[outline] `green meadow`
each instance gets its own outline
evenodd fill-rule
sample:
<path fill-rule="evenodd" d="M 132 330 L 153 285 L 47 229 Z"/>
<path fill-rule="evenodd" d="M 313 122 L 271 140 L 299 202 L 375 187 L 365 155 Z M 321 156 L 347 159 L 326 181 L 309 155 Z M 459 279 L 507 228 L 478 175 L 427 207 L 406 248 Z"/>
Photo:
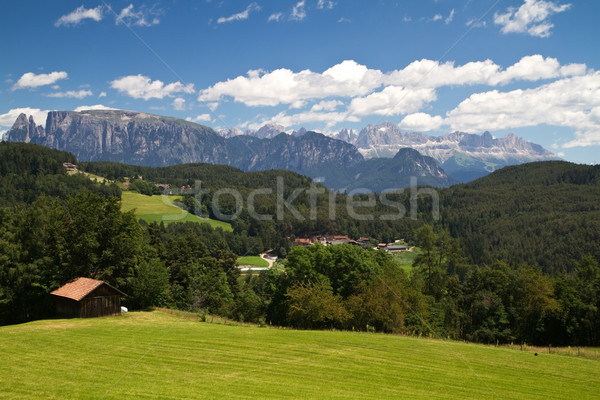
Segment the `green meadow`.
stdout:
<path fill-rule="evenodd" d="M 121 205 L 122 211 L 128 211 L 134 209 L 137 216 L 149 223 L 153 222 L 169 224 L 173 222 L 189 222 L 208 223 L 214 228 L 219 227 L 226 231 L 231 231 L 232 229 L 229 223 L 224 222 L 207 218 L 202 218 L 196 215 L 190 214 L 173 204 L 173 201 L 182 197 L 178 196 L 167 196 L 157 195 L 149 196 L 134 192 L 128 191 L 123 191 Z"/>
<path fill-rule="evenodd" d="M 244 257 L 239 257 L 237 260 L 237 264 L 240 265 L 247 265 L 265 268 L 269 267 L 269 263 L 265 260 L 262 258 L 258 256 L 242 256 Z"/>
<path fill-rule="evenodd" d="M 405 251 L 393 254 L 393 258 L 397 265 L 402 268 L 405 272 L 410 273 L 412 270 L 414 261 L 417 256 L 421 254 L 421 250 L 417 246 L 411 251 Z"/>
<path fill-rule="evenodd" d="M 556 354 L 540 354 L 514 349 L 431 339 L 356 332 L 308 331 L 213 324 L 155 311 L 129 313 L 122 316 L 90 319 L 46 320 L 0 327 L 0 398 L 55 399 L 214 399 L 232 398 L 291 399 L 305 398 L 346 399 L 585 399 L 598 398 L 600 360 Z"/>

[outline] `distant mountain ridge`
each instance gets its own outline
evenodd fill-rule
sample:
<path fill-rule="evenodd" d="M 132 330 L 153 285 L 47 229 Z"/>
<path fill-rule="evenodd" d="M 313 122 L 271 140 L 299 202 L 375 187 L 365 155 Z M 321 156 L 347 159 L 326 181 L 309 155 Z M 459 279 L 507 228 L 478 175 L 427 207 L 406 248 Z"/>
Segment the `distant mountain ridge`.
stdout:
<path fill-rule="evenodd" d="M 386 159 L 377 163 L 367 162 L 354 145 L 314 132 L 299 132 L 295 135 L 278 132 L 280 126 L 268 126 L 260 132 L 261 138 L 245 135 L 234 135 L 228 138 L 218 134 L 211 128 L 179 119 L 131 111 L 113 110 L 90 110 L 81 112 L 67 111 L 52 111 L 48 113 L 45 129 L 35 124 L 34 118 L 21 114 L 7 133 L 7 141 L 28 142 L 71 152 L 81 161 L 113 161 L 146 166 L 162 166 L 186 163 L 206 163 L 230 165 L 246 171 L 277 169 L 289 170 L 314 178 L 320 178 L 325 185 L 337 190 L 347 190 L 353 187 L 357 176 L 360 176 L 361 187 L 371 191 L 381 187 L 401 188 L 410 185 L 408 172 L 419 179 L 420 183 L 440 187 L 448 186 L 454 182 L 431 158 L 422 156 L 418 152 L 410 153 L 401 167 L 402 159 Z M 376 165 L 378 173 L 372 169 Z"/>
<path fill-rule="evenodd" d="M 495 138 L 487 131 L 480 135 L 461 132 L 455 132 L 439 136 L 431 136 L 416 132 L 405 132 L 395 124 L 388 122 L 375 125 L 368 125 L 359 132 L 352 130 L 342 129 L 331 137 L 354 145 L 365 158 L 393 158 L 401 148 L 410 148 L 416 150 L 423 155 L 433 157 L 450 176 L 462 182 L 467 182 L 486 175 L 495 170 L 508 165 L 515 165 L 534 161 L 559 160 L 554 154 L 541 146 L 527 141 L 510 133 L 502 138 Z M 270 124 L 262 127 L 256 131 L 248 130 L 244 132 L 238 129 L 234 131 L 238 135 L 244 135 L 264 137 L 266 132 L 285 132 L 284 126 Z M 303 134 L 307 130 L 302 129 L 290 133 L 296 136 Z M 230 130 L 221 133 L 225 135 L 231 134 Z"/>

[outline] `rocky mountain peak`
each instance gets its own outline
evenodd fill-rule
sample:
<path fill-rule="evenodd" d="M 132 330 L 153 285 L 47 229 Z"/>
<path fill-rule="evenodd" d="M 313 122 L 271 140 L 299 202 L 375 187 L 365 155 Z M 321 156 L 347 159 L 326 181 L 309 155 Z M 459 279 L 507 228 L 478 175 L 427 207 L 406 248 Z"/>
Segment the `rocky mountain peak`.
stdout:
<path fill-rule="evenodd" d="M 28 143 L 33 141 L 37 138 L 44 135 L 44 129 L 42 126 L 36 125 L 32 115 L 28 118 L 26 114 L 21 113 L 16 120 L 11 129 L 6 132 L 5 137 L 7 141 L 24 142 Z"/>

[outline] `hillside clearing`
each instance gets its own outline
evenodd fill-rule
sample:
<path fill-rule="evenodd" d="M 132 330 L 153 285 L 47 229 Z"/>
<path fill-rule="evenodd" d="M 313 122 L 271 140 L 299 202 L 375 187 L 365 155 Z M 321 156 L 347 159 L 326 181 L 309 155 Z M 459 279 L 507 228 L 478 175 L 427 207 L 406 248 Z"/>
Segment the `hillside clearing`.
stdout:
<path fill-rule="evenodd" d="M 141 398 L 326 398 L 330 399 L 433 398 L 455 399 L 474 398 L 529 399 L 594 398 L 600 391 L 600 383 L 597 378 L 600 361 L 569 356 L 541 354 L 536 356 L 529 352 L 464 343 L 386 335 L 350 332 L 303 331 L 209 324 L 157 312 L 131 312 L 120 317 L 38 321 L 20 325 L 0 327 L 0 351 L 3 356 L 0 365 L 0 398 L 105 399 Z"/>
<path fill-rule="evenodd" d="M 179 196 L 167 196 L 157 195 L 149 196 L 134 192 L 128 191 L 122 191 L 121 209 L 125 212 L 134 209 L 137 216 L 148 223 L 155 222 L 160 224 L 162 222 L 167 225 L 173 222 L 189 222 L 208 223 L 214 228 L 220 227 L 225 231 L 232 231 L 231 225 L 228 223 L 207 218 L 202 218 L 187 212 L 175 205 L 173 201 L 182 198 Z"/>
<path fill-rule="evenodd" d="M 247 265 L 254 266 L 262 268 L 267 268 L 270 266 L 268 261 L 264 259 L 259 256 L 245 256 L 237 258 L 237 263 L 239 266 L 243 265 Z"/>

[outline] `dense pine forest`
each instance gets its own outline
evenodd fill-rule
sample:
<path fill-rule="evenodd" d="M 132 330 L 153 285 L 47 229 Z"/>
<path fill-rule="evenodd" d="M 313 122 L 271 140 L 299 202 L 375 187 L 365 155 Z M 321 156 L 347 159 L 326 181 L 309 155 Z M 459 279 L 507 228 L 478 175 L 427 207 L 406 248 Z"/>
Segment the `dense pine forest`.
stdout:
<path fill-rule="evenodd" d="M 134 309 L 161 306 L 222 315 L 236 320 L 313 329 L 347 329 L 434 336 L 488 343 L 523 342 L 548 345 L 600 345 L 600 168 L 560 162 L 545 162 L 505 168 L 477 181 L 438 191 L 440 219 L 434 218 L 432 203 L 436 197 L 424 188 L 416 198 L 409 189 L 401 192 L 350 197 L 332 193 L 303 176 L 285 171 L 245 172 L 229 167 L 200 164 L 150 168 L 111 163 L 79 163 L 79 169 L 112 180 L 110 184 L 96 183 L 83 174 L 68 174 L 62 164 L 78 162 L 71 154 L 32 145 L 0 142 L 0 324 L 15 323 L 52 315 L 53 303 L 48 293 L 76 276 L 86 276 L 104 280 L 128 294 L 125 304 Z M 246 206 L 232 222 L 233 233 L 199 223 L 149 224 L 138 220 L 133 212 L 120 212 L 120 183 L 128 179 L 130 189 L 146 194 L 158 193 L 155 183 L 195 189 L 201 181 L 202 196 L 185 191 L 180 205 L 189 211 L 214 218 L 235 213 L 236 204 L 232 196 L 222 196 L 217 210 L 211 200 L 220 189 L 235 189 L 246 200 L 255 189 L 272 189 L 259 195 L 253 211 L 261 215 L 282 216 L 263 220 L 253 218 Z M 352 245 L 293 247 L 293 238 L 332 234 L 371 238 L 374 243 L 402 238 L 421 249 L 409 274 L 399 267 L 392 256 L 384 252 Z M 284 262 L 260 274 L 241 277 L 235 263 L 238 256 L 255 255 L 267 249 L 277 253 Z M 291 201 L 289 206 L 279 211 L 276 197 L 280 181 L 283 198 Z"/>

